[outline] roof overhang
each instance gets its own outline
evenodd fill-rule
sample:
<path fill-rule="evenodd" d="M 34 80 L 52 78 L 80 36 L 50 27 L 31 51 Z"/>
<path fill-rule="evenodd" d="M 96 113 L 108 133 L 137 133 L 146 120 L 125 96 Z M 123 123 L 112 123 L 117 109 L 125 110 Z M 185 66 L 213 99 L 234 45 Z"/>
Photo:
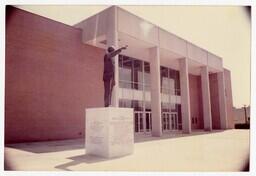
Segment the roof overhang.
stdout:
<path fill-rule="evenodd" d="M 83 42 L 92 45 L 105 49 L 107 48 L 107 38 L 108 30 L 115 29 L 117 33 L 119 46 L 127 45 L 130 47 L 122 53 L 123 54 L 143 60 L 150 61 L 149 49 L 153 47 L 158 46 L 160 50 L 160 64 L 176 69 L 179 69 L 179 58 L 188 58 L 189 62 L 189 73 L 199 75 L 200 73 L 200 68 L 207 65 L 209 67 L 209 71 L 213 73 L 223 71 L 222 60 L 221 58 L 171 33 L 137 16 L 130 13 L 122 8 L 116 6 L 112 6 L 103 11 L 79 23 L 75 26 L 83 30 Z M 112 24 L 116 24 L 116 28 L 111 27 Z"/>

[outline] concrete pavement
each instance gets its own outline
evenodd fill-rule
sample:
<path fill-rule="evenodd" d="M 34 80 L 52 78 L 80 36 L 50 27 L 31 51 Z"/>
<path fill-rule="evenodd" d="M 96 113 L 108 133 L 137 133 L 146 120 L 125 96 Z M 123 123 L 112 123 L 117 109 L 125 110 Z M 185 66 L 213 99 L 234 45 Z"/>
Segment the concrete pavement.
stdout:
<path fill-rule="evenodd" d="M 224 131 L 216 131 L 209 133 L 202 131 L 196 131 L 189 135 L 179 133 L 177 134 L 166 134 L 160 138 L 148 136 L 149 137 L 137 137 L 135 143 L 134 154 L 120 158 L 106 159 L 86 154 L 84 147 L 84 139 L 69 140 L 13 144 L 5 146 L 5 156 L 12 170 L 35 171 L 50 171 L 54 170 L 65 171 L 238 171 L 242 169 L 249 155 L 249 130 L 226 130 Z"/>

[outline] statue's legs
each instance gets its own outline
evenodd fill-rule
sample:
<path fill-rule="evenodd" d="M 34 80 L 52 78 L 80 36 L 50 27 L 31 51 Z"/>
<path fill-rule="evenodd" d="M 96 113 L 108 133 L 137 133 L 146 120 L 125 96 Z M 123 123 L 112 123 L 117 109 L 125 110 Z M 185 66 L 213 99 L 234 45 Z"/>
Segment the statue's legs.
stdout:
<path fill-rule="evenodd" d="M 109 79 L 104 80 L 104 101 L 105 107 L 109 107 L 107 106 L 111 105 L 111 101 L 113 86 L 114 88 L 115 82 L 114 77 L 110 77 Z"/>
<path fill-rule="evenodd" d="M 113 88 L 115 86 L 115 82 L 113 77 L 110 81 L 110 103 L 111 105 L 111 101 Z"/>
<path fill-rule="evenodd" d="M 107 80 L 104 80 L 104 103 L 105 107 L 108 107 L 110 105 L 111 101 L 111 86 L 110 82 L 111 84 L 111 79 Z"/>

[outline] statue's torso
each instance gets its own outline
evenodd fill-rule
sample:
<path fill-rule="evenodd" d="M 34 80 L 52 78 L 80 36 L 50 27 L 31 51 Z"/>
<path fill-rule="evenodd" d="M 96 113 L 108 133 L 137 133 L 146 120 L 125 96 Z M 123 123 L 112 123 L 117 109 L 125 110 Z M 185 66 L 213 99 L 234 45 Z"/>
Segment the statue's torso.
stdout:
<path fill-rule="evenodd" d="M 104 70 L 103 79 L 104 81 L 107 80 L 111 79 L 114 75 L 114 65 L 112 61 L 112 58 L 107 56 L 107 54 L 105 54 L 104 59 Z"/>

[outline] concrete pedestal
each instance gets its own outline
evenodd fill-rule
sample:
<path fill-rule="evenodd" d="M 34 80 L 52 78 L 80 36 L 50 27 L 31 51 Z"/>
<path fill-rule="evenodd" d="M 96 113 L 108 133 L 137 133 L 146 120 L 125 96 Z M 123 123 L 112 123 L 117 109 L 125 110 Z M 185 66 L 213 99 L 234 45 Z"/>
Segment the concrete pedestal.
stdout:
<path fill-rule="evenodd" d="M 90 154 L 104 157 L 109 158 L 122 156 L 131 154 L 133 153 L 134 139 L 134 134 L 133 109 L 129 108 L 105 107 L 107 108 L 94 108 L 86 109 L 86 125 L 85 138 L 86 154 Z"/>

